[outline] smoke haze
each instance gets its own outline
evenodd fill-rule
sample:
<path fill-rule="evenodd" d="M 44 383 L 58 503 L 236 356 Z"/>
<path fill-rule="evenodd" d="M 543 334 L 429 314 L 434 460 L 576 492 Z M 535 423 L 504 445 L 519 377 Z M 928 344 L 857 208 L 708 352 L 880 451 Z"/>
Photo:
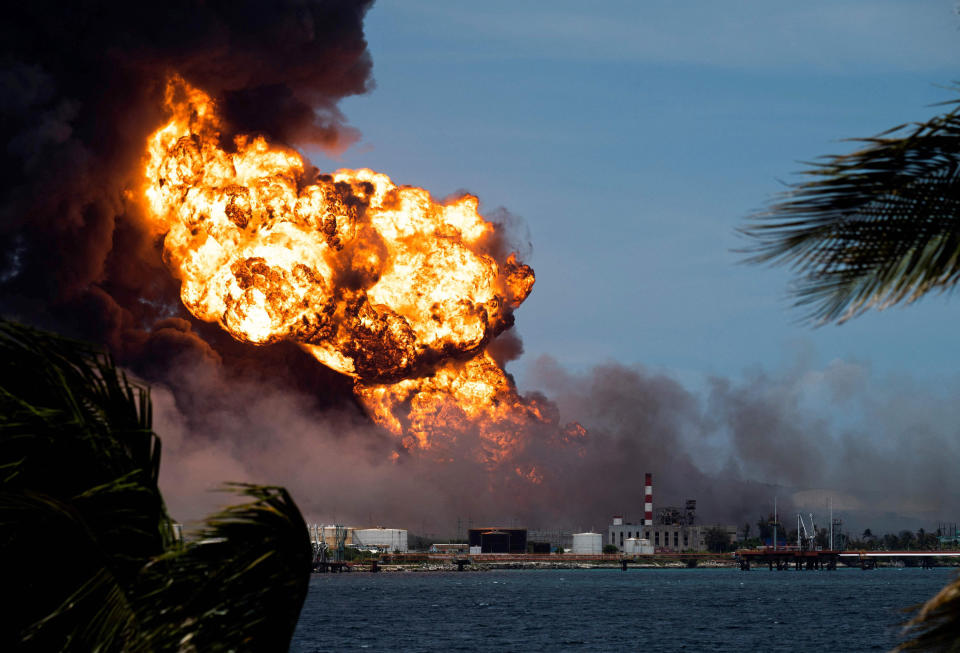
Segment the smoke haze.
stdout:
<path fill-rule="evenodd" d="M 444 463 L 432 457 L 403 455 L 397 441 L 353 411 L 318 409 L 311 395 L 225 379 L 218 365 L 182 370 L 183 394 L 202 398 L 203 405 L 182 409 L 168 387 L 154 387 L 156 428 L 165 441 L 162 485 L 172 512 L 181 519 L 196 519 L 222 499 L 210 491 L 225 479 L 280 483 L 289 487 L 309 520 L 404 527 L 445 536 L 455 534 L 456 524 L 513 524 L 544 528 L 603 529 L 613 513 L 638 521 L 642 516 L 643 472 L 654 472 L 655 506 L 680 505 L 688 498 L 697 499 L 701 522 L 752 523 L 771 510 L 775 494 L 783 516 L 798 510 L 815 513 L 819 524 L 826 524 L 827 497 L 850 529 L 896 530 L 931 525 L 953 514 L 959 484 L 951 473 L 958 414 L 948 391 L 933 395 L 903 379 L 873 379 L 869 368 L 855 362 L 835 361 L 820 370 L 802 363 L 774 373 L 756 371 L 739 380 L 712 378 L 695 391 L 665 375 L 612 363 L 579 374 L 569 372 L 552 359 L 542 358 L 534 362 L 530 380 L 551 398 L 538 397 L 556 411 L 552 423 L 577 420 L 588 430 L 585 436 L 559 442 L 551 425 L 531 426 L 526 448 L 510 465 L 523 472 L 535 468 L 540 483 L 531 483 L 510 467 L 491 470 L 470 455 L 477 443 L 462 435 Z"/>

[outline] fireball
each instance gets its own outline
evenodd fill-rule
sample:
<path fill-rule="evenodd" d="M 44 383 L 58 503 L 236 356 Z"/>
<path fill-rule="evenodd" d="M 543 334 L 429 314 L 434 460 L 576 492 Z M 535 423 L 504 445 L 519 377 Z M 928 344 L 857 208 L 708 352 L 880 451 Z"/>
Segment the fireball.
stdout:
<path fill-rule="evenodd" d="M 523 420 L 542 420 L 535 405 L 520 398 L 508 377 L 483 350 L 490 340 L 512 324 L 513 312 L 533 289 L 534 273 L 513 254 L 498 261 L 496 227 L 480 215 L 478 199 L 470 195 L 439 203 L 424 189 L 394 184 L 388 176 L 366 169 L 320 174 L 296 152 L 255 135 L 237 135 L 228 147 L 221 139 L 223 128 L 212 98 L 180 78 L 172 78 L 167 86 L 166 105 L 171 118 L 148 138 L 144 190 L 151 229 L 163 238 L 163 261 L 181 282 L 181 300 L 194 317 L 218 324 L 238 340 L 256 345 L 294 340 L 324 365 L 355 378 L 355 389 L 373 419 L 398 436 L 406 449 L 429 449 L 436 440 L 469 428 L 480 430 L 480 459 L 497 464 L 520 445 Z"/>

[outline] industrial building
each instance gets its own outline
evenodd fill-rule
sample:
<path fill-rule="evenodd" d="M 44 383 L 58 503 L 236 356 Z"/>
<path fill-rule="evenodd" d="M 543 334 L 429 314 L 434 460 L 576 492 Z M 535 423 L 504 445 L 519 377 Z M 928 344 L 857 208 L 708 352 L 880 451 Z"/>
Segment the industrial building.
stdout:
<path fill-rule="evenodd" d="M 631 537 L 626 540 L 624 545 L 621 549 L 623 553 L 631 555 L 652 555 L 655 551 L 653 545 L 646 539 Z"/>
<path fill-rule="evenodd" d="M 469 553 L 469 545 L 465 543 L 435 543 L 430 546 L 429 551 L 431 553 L 456 554 L 465 554 Z"/>
<path fill-rule="evenodd" d="M 328 549 L 336 549 L 340 546 L 358 548 L 370 550 L 375 549 L 386 552 L 397 552 L 404 553 L 408 552 L 408 531 L 404 529 L 385 528 L 381 527 L 373 528 L 360 528 L 337 525 L 322 525 L 316 524 L 308 527 L 311 540 L 316 547 L 318 542 L 324 543 Z M 337 541 L 339 535 L 342 539 L 342 543 Z"/>
<path fill-rule="evenodd" d="M 649 546 L 656 552 L 706 551 L 707 547 L 705 539 L 707 530 L 718 527 L 696 524 L 696 501 L 692 499 L 686 501 L 684 507 L 661 507 L 654 511 L 652 474 L 646 473 L 645 478 L 644 501 L 644 518 L 642 523 L 627 522 L 622 515 L 614 516 L 608 529 L 606 543 L 614 545 L 621 551 L 627 552 L 629 540 L 634 539 L 648 541 L 631 543 L 628 548 L 646 551 Z M 731 543 L 736 542 L 737 532 L 736 526 L 718 526 L 726 531 Z"/>
<path fill-rule="evenodd" d="M 487 528 L 472 528 L 468 530 L 468 539 L 471 553 L 478 549 L 480 553 L 505 553 L 518 554 L 527 552 L 527 529 L 489 527 Z"/>
<path fill-rule="evenodd" d="M 527 531 L 527 546 L 533 545 L 533 553 L 567 551 L 573 548 L 573 533 L 558 529 L 531 529 Z"/>
<path fill-rule="evenodd" d="M 601 533 L 586 532 L 573 534 L 571 553 L 578 554 L 597 555 L 602 553 L 603 543 L 603 537 Z"/>
<path fill-rule="evenodd" d="M 633 539 L 640 539 L 645 540 L 657 551 L 679 552 L 686 551 L 701 551 L 706 549 L 705 534 L 705 528 L 698 525 L 676 525 L 656 524 L 648 526 L 624 521 L 622 517 L 616 516 L 609 528 L 607 543 L 617 546 L 619 550 L 626 551 L 626 541 Z M 736 532 L 734 527 L 734 536 Z"/>
<path fill-rule="evenodd" d="M 358 548 L 370 549 L 375 548 L 382 551 L 403 553 L 408 551 L 408 532 L 404 529 L 400 529 L 378 527 L 377 528 L 352 529 L 352 538 L 348 538 L 348 543 Z"/>
<path fill-rule="evenodd" d="M 570 550 L 573 545 L 573 533 L 558 529 L 529 529 L 527 538 L 528 542 L 528 550 L 534 553 L 544 553 Z"/>

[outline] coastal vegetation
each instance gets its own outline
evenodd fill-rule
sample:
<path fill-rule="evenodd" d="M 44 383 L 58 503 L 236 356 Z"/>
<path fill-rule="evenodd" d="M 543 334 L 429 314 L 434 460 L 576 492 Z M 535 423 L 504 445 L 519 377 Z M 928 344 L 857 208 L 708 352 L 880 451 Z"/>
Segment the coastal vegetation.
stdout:
<path fill-rule="evenodd" d="M 704 536 L 705 543 L 708 551 L 716 553 L 724 553 L 732 550 L 736 548 L 734 544 L 730 542 L 730 537 L 725 529 L 721 527 L 710 527 L 705 531 Z"/>
<path fill-rule="evenodd" d="M 929 531 L 923 528 L 913 531 L 904 529 L 897 532 L 875 535 L 870 528 L 866 528 L 861 534 L 853 534 L 843 531 L 834 532 L 834 549 L 873 551 L 948 550 L 960 550 L 960 538 L 955 537 L 953 533 L 942 532 L 941 530 Z M 762 517 L 758 522 L 760 536 L 756 537 L 749 537 L 750 529 L 746 527 L 743 531 L 746 536 L 738 542 L 738 548 L 754 548 L 772 543 L 773 533 L 772 521 Z M 786 529 L 779 523 L 778 541 L 787 545 L 797 543 L 797 528 Z M 814 540 L 815 546 L 825 549 L 830 547 L 829 531 L 825 528 L 817 528 Z"/>

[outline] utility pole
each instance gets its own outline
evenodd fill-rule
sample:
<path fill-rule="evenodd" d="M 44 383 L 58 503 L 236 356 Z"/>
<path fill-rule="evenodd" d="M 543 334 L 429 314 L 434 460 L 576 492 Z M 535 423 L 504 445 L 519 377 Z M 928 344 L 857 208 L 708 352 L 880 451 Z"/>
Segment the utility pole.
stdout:
<path fill-rule="evenodd" d="M 833 531 L 833 520 L 832 499 L 832 495 L 829 499 L 830 524 L 829 545 L 830 551 L 834 550 Z"/>
<path fill-rule="evenodd" d="M 778 520 L 777 511 L 777 498 L 775 494 L 775 509 L 773 531 L 773 541 L 774 549 L 777 550 L 777 524 Z"/>

